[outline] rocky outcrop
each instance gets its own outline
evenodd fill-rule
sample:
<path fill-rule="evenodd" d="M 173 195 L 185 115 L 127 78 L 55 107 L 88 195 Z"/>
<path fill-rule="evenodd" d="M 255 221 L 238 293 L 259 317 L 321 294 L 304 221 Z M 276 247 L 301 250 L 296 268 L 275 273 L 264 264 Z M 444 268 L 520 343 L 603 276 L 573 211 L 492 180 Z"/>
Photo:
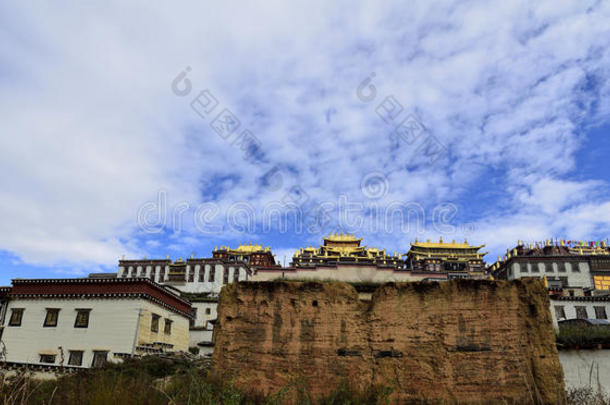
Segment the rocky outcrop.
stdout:
<path fill-rule="evenodd" d="M 317 398 L 329 395 L 339 384 L 348 383 L 353 389 L 365 390 L 371 387 L 387 387 L 392 389 L 391 399 L 401 402 L 425 401 L 456 403 L 563 403 L 565 399 L 562 372 L 556 349 L 547 292 L 539 280 L 492 281 L 455 280 L 442 283 L 389 283 L 378 288 L 370 302 L 361 302 L 356 291 L 351 285 L 335 282 L 269 282 L 232 284 L 224 287 L 219 300 L 213 360 L 213 372 L 231 378 L 238 387 L 250 392 L 271 393 L 298 381 L 305 383 L 309 392 Z"/>

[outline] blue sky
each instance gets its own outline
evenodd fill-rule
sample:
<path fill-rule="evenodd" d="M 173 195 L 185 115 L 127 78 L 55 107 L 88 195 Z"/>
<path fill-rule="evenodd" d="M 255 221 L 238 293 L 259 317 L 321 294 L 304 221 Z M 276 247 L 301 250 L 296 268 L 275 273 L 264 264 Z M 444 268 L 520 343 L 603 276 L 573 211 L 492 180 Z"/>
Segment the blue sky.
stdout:
<path fill-rule="evenodd" d="M 361 235 L 367 245 L 405 253 L 416 237 L 485 243 L 489 262 L 519 240 L 542 240 L 550 237 L 597 240 L 609 238 L 610 71 L 610 6 L 607 2 L 513 2 L 501 5 L 482 2 L 325 2 L 289 2 L 160 5 L 107 2 L 95 4 L 4 4 L 0 6 L 0 238 L 0 285 L 16 277 L 65 277 L 115 269 L 118 258 L 208 256 L 215 246 L 253 242 L 271 246 L 280 261 L 302 246 L 318 244 L 323 234 L 343 230 Z"/>

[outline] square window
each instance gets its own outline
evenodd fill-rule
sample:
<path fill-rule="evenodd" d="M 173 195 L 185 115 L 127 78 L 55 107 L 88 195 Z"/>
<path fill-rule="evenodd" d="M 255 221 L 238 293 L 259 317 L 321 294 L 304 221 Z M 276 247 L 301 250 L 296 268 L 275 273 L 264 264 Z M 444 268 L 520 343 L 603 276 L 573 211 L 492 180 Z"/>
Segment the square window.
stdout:
<path fill-rule="evenodd" d="M 607 314 L 604 306 L 595 306 L 594 308 L 596 316 L 596 319 L 607 319 Z"/>
<path fill-rule="evenodd" d="M 579 264 L 577 263 L 573 263 L 571 267 L 572 267 L 572 272 L 580 272 Z"/>
<path fill-rule="evenodd" d="M 40 356 L 40 363 L 52 364 L 56 363 L 55 362 L 56 355 L 42 354 Z"/>
<path fill-rule="evenodd" d="M 213 265 L 210 269 L 209 278 L 208 282 L 215 282 L 215 268 Z"/>
<path fill-rule="evenodd" d="M 69 354 L 68 365 L 75 366 L 82 366 L 83 351 L 69 351 Z"/>
<path fill-rule="evenodd" d="M 205 314 L 208 315 L 210 315 L 211 311 L 211 310 L 210 308 L 206 308 L 205 310 Z"/>
<path fill-rule="evenodd" d="M 534 262 L 531 266 L 531 272 L 533 273 L 537 273 L 539 272 L 538 265 L 535 263 Z"/>
<path fill-rule="evenodd" d="M 56 327 L 58 322 L 58 315 L 60 310 L 55 308 L 47 308 L 47 311 L 44 322 L 43 327 Z"/>
<path fill-rule="evenodd" d="M 88 328 L 88 326 L 90 314 L 91 309 L 76 309 L 77 313 L 74 327 L 77 328 Z"/>
<path fill-rule="evenodd" d="M 557 320 L 566 319 L 565 310 L 564 306 L 559 305 L 555 305 L 557 306 L 554 306 L 556 318 Z"/>
<path fill-rule="evenodd" d="M 172 325 L 172 321 L 168 319 L 165 319 L 164 324 L 164 333 L 168 335 L 171 335 Z"/>
<path fill-rule="evenodd" d="M 11 315 L 8 326 L 21 326 L 22 322 L 23 315 L 24 309 L 22 308 L 13 308 L 11 314 Z"/>
<path fill-rule="evenodd" d="M 575 307 L 576 311 L 576 318 L 579 319 L 588 319 L 587 311 L 585 306 L 577 306 Z"/>
<path fill-rule="evenodd" d="M 94 350 L 93 355 L 92 367 L 100 367 L 104 365 L 107 361 L 107 359 L 108 351 L 95 351 Z"/>
<path fill-rule="evenodd" d="M 154 332 L 158 332 L 159 330 L 159 324 L 160 316 L 155 314 L 152 314 L 151 321 L 151 331 Z"/>

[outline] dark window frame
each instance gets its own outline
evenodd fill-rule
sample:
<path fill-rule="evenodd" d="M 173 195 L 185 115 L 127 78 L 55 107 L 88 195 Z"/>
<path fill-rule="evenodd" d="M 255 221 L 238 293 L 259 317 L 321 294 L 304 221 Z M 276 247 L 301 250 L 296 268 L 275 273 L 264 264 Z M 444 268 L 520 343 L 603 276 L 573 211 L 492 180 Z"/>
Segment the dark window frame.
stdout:
<path fill-rule="evenodd" d="M 45 318 L 43 323 L 43 327 L 57 327 L 60 309 L 58 308 L 46 308 L 47 314 L 46 312 Z"/>
<path fill-rule="evenodd" d="M 164 321 L 164 334 L 169 335 L 171 335 L 172 331 L 172 327 L 173 321 L 169 319 L 165 318 Z"/>
<path fill-rule="evenodd" d="M 56 355 L 44 354 L 40 354 L 39 363 L 50 364 L 55 364 L 56 362 Z"/>
<path fill-rule="evenodd" d="M 80 350 L 70 350 L 69 353 L 68 365 L 73 366 L 82 366 L 84 351 Z"/>
<path fill-rule="evenodd" d="M 579 319 L 588 319 L 587 307 L 585 306 L 575 306 L 576 318 Z M 582 316 L 584 313 L 584 317 Z"/>
<path fill-rule="evenodd" d="M 159 333 L 159 321 L 161 318 L 161 316 L 153 313 L 151 316 L 151 324 L 150 328 L 151 332 Z"/>
<path fill-rule="evenodd" d="M 205 313 L 206 315 L 210 315 L 211 313 L 211 307 L 210 309 L 209 307 L 205 309 Z"/>
<path fill-rule="evenodd" d="M 215 276 L 216 270 L 214 265 L 213 264 L 210 268 L 210 271 L 208 281 L 211 282 L 215 282 Z"/>
<path fill-rule="evenodd" d="M 608 319 L 606 310 L 605 306 L 594 306 L 594 308 L 596 319 Z"/>
<path fill-rule="evenodd" d="M 566 319 L 567 319 L 565 312 L 565 306 L 561 305 L 555 305 L 554 307 L 556 318 L 557 320 Z"/>
<path fill-rule="evenodd" d="M 8 326 L 13 327 L 19 327 L 22 325 L 24 310 L 25 312 L 25 308 L 11 308 L 11 315 L 9 319 Z"/>
<path fill-rule="evenodd" d="M 104 351 L 101 350 L 97 351 L 93 351 L 92 366 L 90 367 L 100 367 L 104 365 L 108 360 L 108 355 L 109 351 Z"/>
<path fill-rule="evenodd" d="M 75 328 L 88 328 L 90 320 L 90 315 L 91 309 L 87 309 L 83 308 L 81 309 L 76 309 L 77 313 L 75 318 L 74 327 Z M 85 320 L 84 322 L 82 318 L 80 318 L 82 314 L 84 316 L 85 313 L 86 315 Z"/>
<path fill-rule="evenodd" d="M 189 319 L 189 326 L 194 328 L 196 319 L 197 313 L 197 308 L 192 307 L 190 311 L 191 319 Z"/>
<path fill-rule="evenodd" d="M 581 272 L 579 266 L 579 262 L 573 262 L 571 265 L 572 269 L 570 270 L 574 273 L 579 273 Z"/>

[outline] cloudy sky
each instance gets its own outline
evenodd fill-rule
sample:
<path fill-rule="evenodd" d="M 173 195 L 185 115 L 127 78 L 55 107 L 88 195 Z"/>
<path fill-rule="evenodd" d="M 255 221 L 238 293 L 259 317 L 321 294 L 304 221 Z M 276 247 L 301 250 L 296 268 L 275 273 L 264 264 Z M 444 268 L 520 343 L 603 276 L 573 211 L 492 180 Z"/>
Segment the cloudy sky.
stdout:
<path fill-rule="evenodd" d="M 322 234 L 338 231 L 358 233 L 367 245 L 404 253 L 416 237 L 485 243 L 489 262 L 520 239 L 531 241 L 551 238 L 606 240 L 610 223 L 610 137 L 610 3 L 594 1 L 503 2 L 372 2 L 334 1 L 280 2 L 163 4 L 111 2 L 58 4 L 18 2 L 0 4 L 0 285 L 18 277 L 56 277 L 114 270 L 119 258 L 209 256 L 214 246 L 253 242 L 271 246 L 281 262 L 300 246 L 318 244 Z"/>

